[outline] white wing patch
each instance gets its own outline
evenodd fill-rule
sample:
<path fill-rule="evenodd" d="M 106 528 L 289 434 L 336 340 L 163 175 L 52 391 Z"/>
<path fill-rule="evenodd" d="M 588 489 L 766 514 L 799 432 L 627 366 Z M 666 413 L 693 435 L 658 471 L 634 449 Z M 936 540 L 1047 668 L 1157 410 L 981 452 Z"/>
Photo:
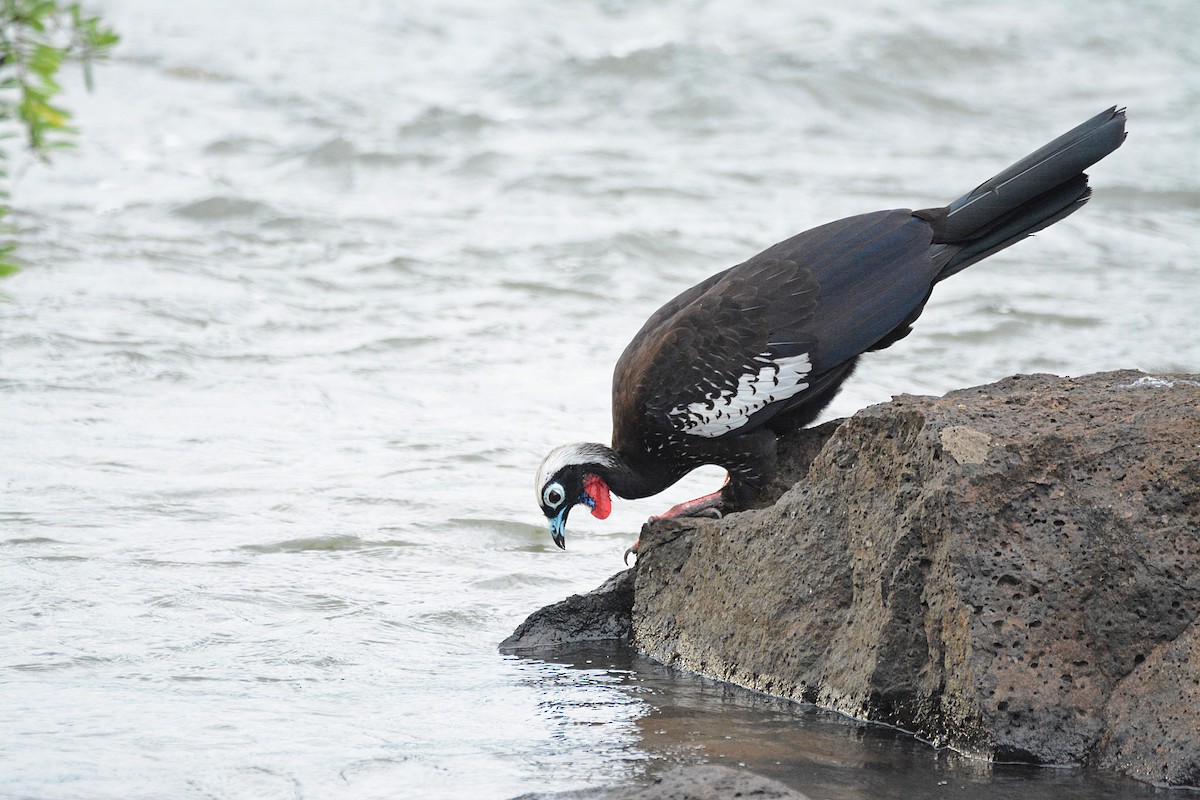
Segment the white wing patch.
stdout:
<path fill-rule="evenodd" d="M 724 435 L 745 425 L 752 415 L 772 403 L 787 399 L 807 389 L 810 384 L 804 380 L 813 368 L 808 353 L 775 360 L 765 353 L 753 358 L 753 363 L 746 366 L 747 372 L 741 376 L 735 389 L 726 388 L 708 393 L 703 400 L 674 407 L 669 414 L 681 422 L 682 432 L 692 435 L 713 438 Z"/>

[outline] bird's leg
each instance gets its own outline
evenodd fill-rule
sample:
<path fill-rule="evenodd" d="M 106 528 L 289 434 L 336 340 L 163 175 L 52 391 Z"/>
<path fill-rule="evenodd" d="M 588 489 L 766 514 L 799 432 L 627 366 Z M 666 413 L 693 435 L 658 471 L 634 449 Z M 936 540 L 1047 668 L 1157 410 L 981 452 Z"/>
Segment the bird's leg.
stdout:
<path fill-rule="evenodd" d="M 722 506 L 724 502 L 725 487 L 730 483 L 728 475 L 722 488 L 712 493 L 676 505 L 661 515 L 651 517 L 649 521 L 656 521 L 662 519 L 672 519 L 682 517 L 694 517 L 705 516 L 719 519 L 722 515 Z"/>
<path fill-rule="evenodd" d="M 725 501 L 725 492 L 730 483 L 730 478 L 728 474 L 725 481 L 720 490 L 676 505 L 660 515 L 650 517 L 650 522 L 666 519 L 673 519 L 683 517 L 708 517 L 718 519 L 722 517 L 722 507 Z M 637 555 L 637 548 L 640 543 L 640 539 L 625 551 L 623 559 L 627 565 L 629 555 Z"/>
<path fill-rule="evenodd" d="M 769 429 L 763 428 L 746 435 L 735 437 L 724 444 L 729 460 L 723 463 L 732 462 L 739 465 L 736 469 L 728 472 L 724 483 L 719 491 L 676 505 L 661 515 L 649 518 L 651 523 L 657 520 L 705 516 L 719 518 L 726 513 L 743 510 L 762 488 L 764 477 L 774 474 L 777 438 L 775 433 Z M 637 554 L 640 540 L 625 552 L 626 564 L 629 554 Z"/>

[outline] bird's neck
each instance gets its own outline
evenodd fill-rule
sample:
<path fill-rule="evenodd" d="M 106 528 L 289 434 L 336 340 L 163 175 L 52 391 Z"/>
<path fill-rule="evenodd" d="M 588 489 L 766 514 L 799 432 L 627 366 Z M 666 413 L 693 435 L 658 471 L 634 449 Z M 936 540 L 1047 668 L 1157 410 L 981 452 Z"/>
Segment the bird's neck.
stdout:
<path fill-rule="evenodd" d="M 603 456 L 587 467 L 605 482 L 613 493 L 625 499 L 637 499 L 657 494 L 676 482 L 681 476 L 668 469 L 627 459 L 613 449 L 603 445 L 594 445 Z"/>

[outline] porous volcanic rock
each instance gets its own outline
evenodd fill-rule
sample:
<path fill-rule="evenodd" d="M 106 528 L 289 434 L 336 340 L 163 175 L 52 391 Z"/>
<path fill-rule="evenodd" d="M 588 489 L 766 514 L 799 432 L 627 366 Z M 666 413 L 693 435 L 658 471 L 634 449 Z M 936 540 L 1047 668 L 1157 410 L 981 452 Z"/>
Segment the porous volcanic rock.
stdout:
<path fill-rule="evenodd" d="M 1097 751 L 1096 764 L 1155 782 L 1169 785 L 1200 786 L 1200 761 L 1197 757 L 1197 741 L 1200 730 L 1200 622 L 1194 622 L 1173 641 L 1155 649 L 1141 668 L 1136 669 L 1120 682 L 1106 707 L 1106 730 Z"/>
<path fill-rule="evenodd" d="M 634 569 L 626 569 L 610 578 L 595 590 L 584 594 L 573 595 L 562 601 L 542 608 L 530 615 L 499 647 L 502 652 L 511 653 L 595 641 L 617 641 L 630 642 L 632 638 L 631 614 L 633 601 Z"/>
<path fill-rule="evenodd" d="M 1071 379 L 1044 375 L 1019 376 L 937 398 L 906 396 L 863 410 L 833 429 L 803 478 L 770 506 L 718 520 L 663 521 L 643 529 L 635 582 L 633 624 L 636 647 L 655 659 L 740 685 L 911 730 L 936 743 L 989 759 L 1055 764 L 1093 763 L 1157 783 L 1195 785 L 1200 777 L 1200 649 L 1200 376 L 1151 376 L 1126 370 Z"/>
<path fill-rule="evenodd" d="M 1200 376 L 1119 371 L 1072 378 L 1028 374 L 938 397 L 905 396 L 780 440 L 780 475 L 752 510 L 715 520 L 663 520 L 644 526 L 632 582 L 632 636 L 637 650 L 658 660 L 738 685 L 911 730 L 933 742 L 987 759 L 1095 765 L 1159 784 L 1200 785 Z M 566 620 L 569 636 L 601 638 L 604 630 L 627 631 L 619 620 L 628 594 L 608 591 L 609 601 L 572 599 L 604 609 L 593 632 L 579 631 L 580 618 Z"/>

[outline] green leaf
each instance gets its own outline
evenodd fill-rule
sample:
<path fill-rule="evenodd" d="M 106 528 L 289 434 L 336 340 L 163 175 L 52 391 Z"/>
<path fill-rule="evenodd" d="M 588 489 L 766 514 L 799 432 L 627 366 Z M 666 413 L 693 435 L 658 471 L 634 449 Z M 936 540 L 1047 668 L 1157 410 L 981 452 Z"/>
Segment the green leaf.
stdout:
<path fill-rule="evenodd" d="M 45 161 L 50 152 L 72 146 L 77 130 L 69 124 L 72 115 L 55 101 L 61 90 L 57 77 L 66 61 L 80 62 L 86 86 L 91 90 L 93 63 L 106 57 L 119 41 L 117 34 L 104 25 L 100 17 L 86 14 L 80 2 L 61 0 L 0 0 L 0 141 L 23 133 L 28 150 Z M 10 213 L 7 164 L 9 153 L 0 148 L 0 278 L 20 269 L 11 227 L 3 221 Z"/>

